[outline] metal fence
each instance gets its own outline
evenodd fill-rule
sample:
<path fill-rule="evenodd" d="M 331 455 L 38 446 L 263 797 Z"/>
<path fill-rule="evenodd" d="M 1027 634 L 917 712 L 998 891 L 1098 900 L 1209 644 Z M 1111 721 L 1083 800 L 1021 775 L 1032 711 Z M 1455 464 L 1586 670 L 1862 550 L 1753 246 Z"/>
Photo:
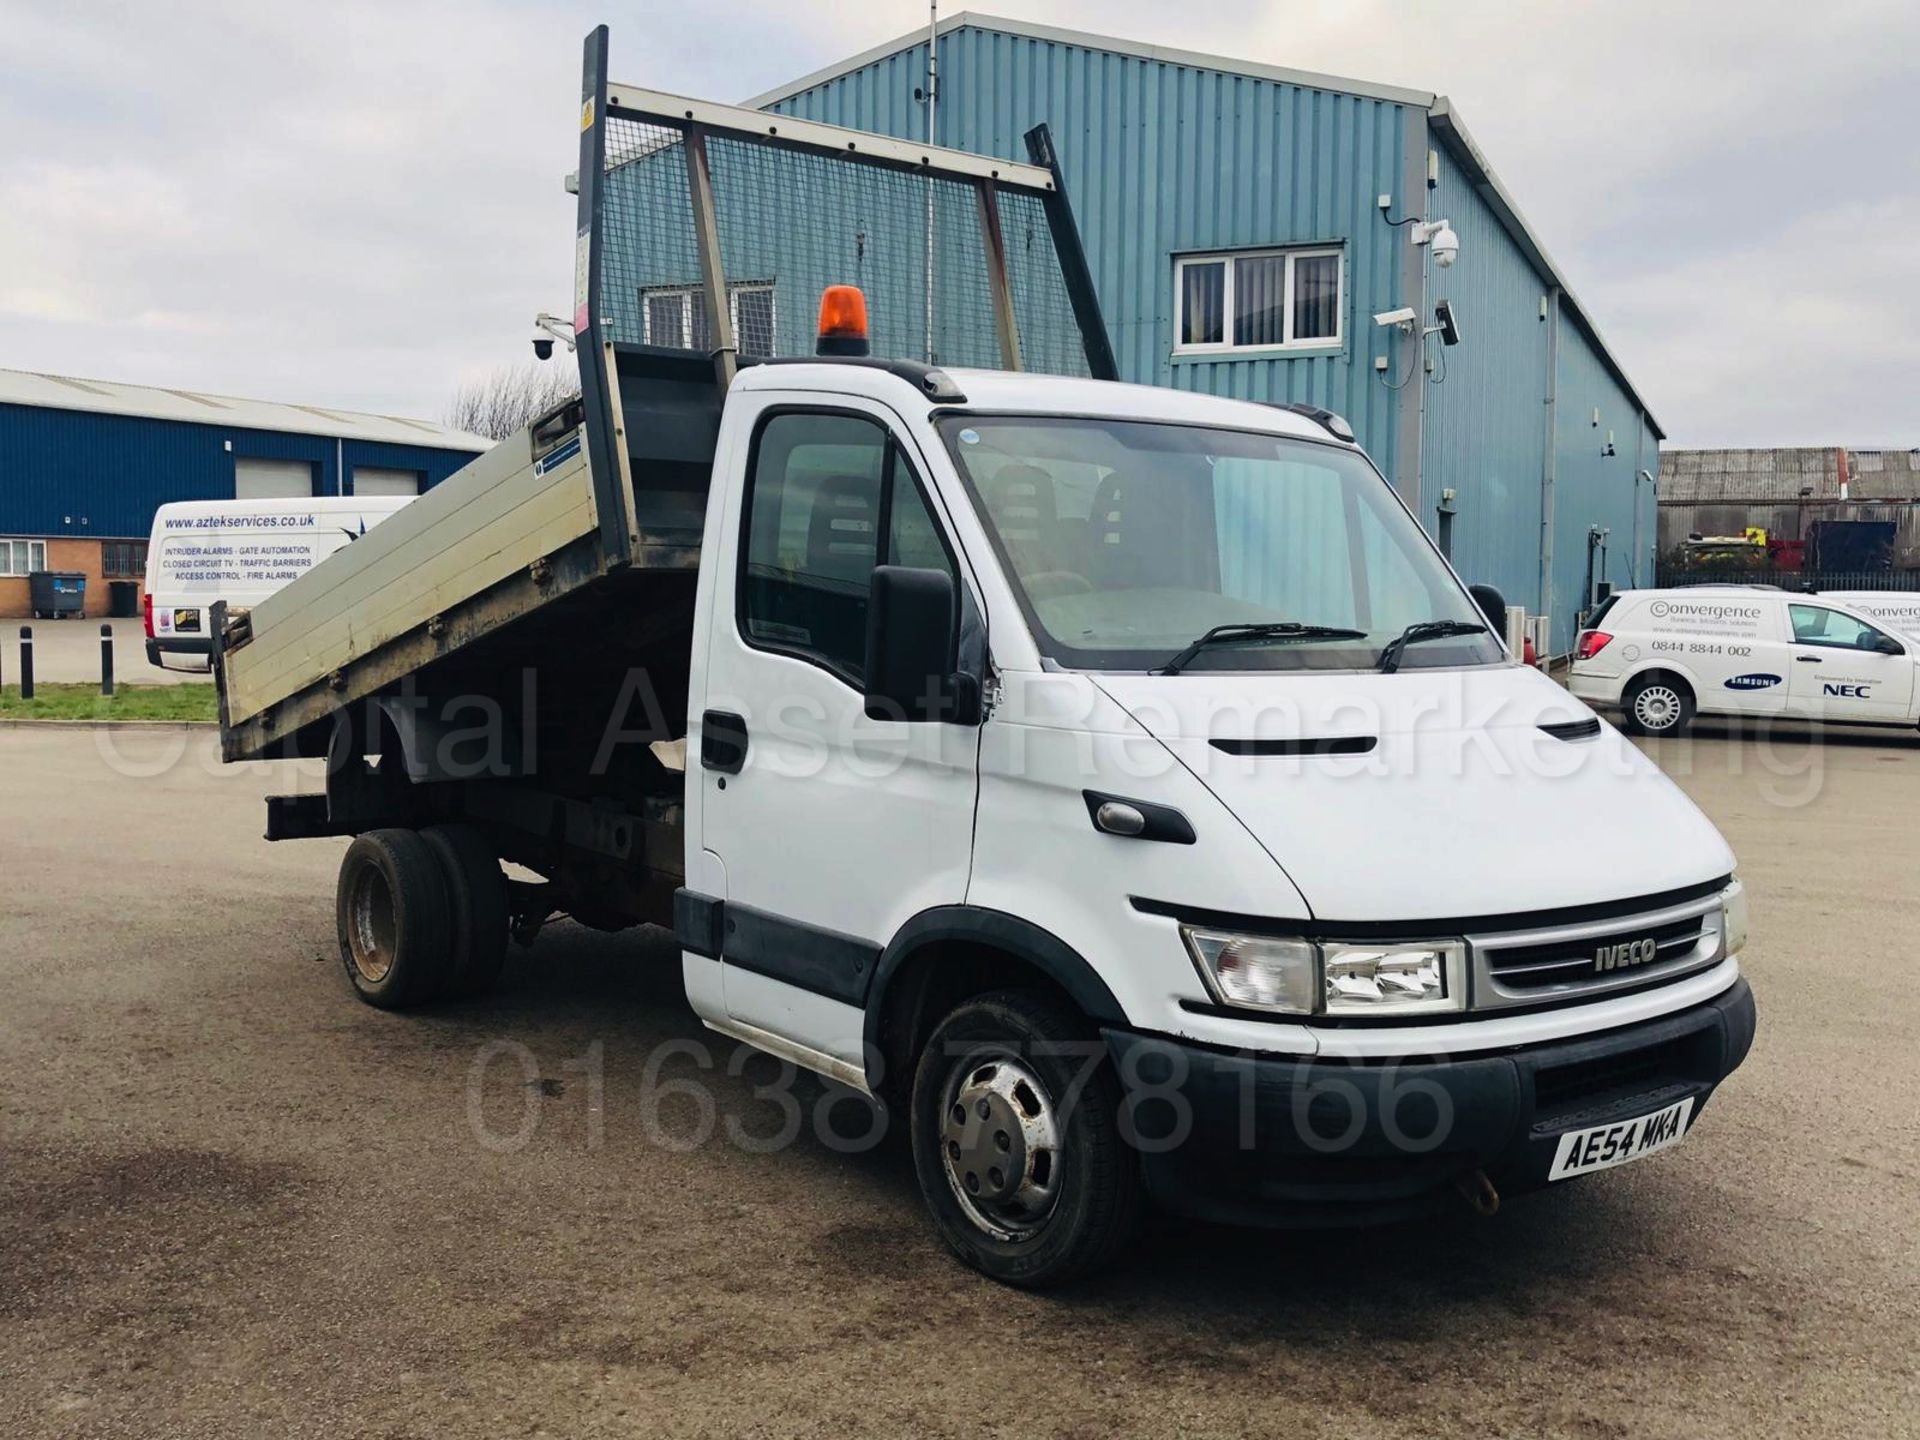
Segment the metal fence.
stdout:
<path fill-rule="evenodd" d="M 1662 564 L 1656 567 L 1656 588 L 1707 586 L 1758 586 L 1798 592 L 1817 591 L 1882 591 L 1898 593 L 1920 592 L 1920 570 L 1839 571 L 1791 570 L 1766 567 L 1683 568 Z"/>

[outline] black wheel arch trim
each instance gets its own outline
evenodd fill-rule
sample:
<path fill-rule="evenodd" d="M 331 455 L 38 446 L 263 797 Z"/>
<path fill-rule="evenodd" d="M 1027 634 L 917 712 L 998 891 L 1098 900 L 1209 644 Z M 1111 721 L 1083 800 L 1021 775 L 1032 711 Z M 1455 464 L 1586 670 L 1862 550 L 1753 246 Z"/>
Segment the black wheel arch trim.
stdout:
<path fill-rule="evenodd" d="M 900 927 L 874 967 L 865 1002 L 864 1036 L 870 1073 L 882 1052 L 882 1028 L 892 985 L 905 965 L 931 945 L 960 941 L 987 946 L 1033 967 L 1058 985 L 1090 1019 L 1100 1024 L 1125 1025 L 1129 1022 L 1119 1002 L 1093 965 L 1072 946 L 1038 925 L 1014 915 L 984 907 L 962 904 L 935 907 L 918 913 Z M 869 1080 L 878 1083 L 879 1077 L 869 1074 Z"/>

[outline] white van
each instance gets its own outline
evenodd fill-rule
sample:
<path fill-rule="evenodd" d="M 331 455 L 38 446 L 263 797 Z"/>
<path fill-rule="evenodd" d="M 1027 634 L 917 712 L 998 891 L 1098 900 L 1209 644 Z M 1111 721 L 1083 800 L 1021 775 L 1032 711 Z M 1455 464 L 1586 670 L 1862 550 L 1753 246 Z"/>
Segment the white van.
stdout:
<path fill-rule="evenodd" d="M 1577 640 L 1569 684 L 1573 694 L 1594 704 L 1620 708 L 1626 729 L 1646 735 L 1677 734 L 1699 713 L 1742 716 L 1764 716 L 1910 727 L 1920 723 L 1920 684 L 1916 684 L 1916 639 L 1895 636 L 1891 620 L 1878 622 L 1838 596 L 1729 586 L 1621 592 L 1607 599 Z"/>
<path fill-rule="evenodd" d="M 166 503 L 157 510 L 149 544 L 143 605 L 148 662 L 161 668 L 197 670 L 210 669 L 209 611 L 216 601 L 226 600 L 230 610 L 249 609 L 410 502 L 413 497 L 368 496 Z"/>
<path fill-rule="evenodd" d="M 1820 598 L 1830 601 L 1836 601 L 1903 636 L 1920 640 L 1920 592 L 1856 591 L 1824 593 Z"/>

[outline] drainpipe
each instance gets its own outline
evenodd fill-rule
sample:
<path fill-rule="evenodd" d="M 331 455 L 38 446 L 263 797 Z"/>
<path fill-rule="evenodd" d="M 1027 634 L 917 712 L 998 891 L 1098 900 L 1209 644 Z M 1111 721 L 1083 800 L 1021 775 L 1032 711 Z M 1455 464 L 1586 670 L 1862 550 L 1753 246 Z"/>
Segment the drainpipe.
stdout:
<path fill-rule="evenodd" d="M 1561 303 L 1561 287 L 1553 286 L 1548 293 L 1548 332 L 1545 399 L 1544 403 L 1546 438 L 1541 494 L 1541 518 L 1540 598 L 1542 613 L 1549 617 L 1549 639 L 1547 649 L 1552 650 L 1551 621 L 1553 614 L 1553 570 L 1555 521 L 1554 508 L 1557 461 L 1557 368 Z"/>
<path fill-rule="evenodd" d="M 336 495 L 345 496 L 345 474 L 343 456 L 343 439 L 336 437 Z"/>

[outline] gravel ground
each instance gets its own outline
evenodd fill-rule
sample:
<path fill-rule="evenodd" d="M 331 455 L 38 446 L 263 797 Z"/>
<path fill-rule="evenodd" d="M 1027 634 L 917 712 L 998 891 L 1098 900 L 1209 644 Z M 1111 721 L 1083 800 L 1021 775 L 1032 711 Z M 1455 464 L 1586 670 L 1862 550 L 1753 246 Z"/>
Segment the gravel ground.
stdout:
<path fill-rule="evenodd" d="M 1881 1435 L 1920 1433 L 1915 1339 L 1920 1297 L 1920 985 L 1885 978 L 1896 939 L 1920 931 L 1920 743 L 1903 736 L 1759 745 L 1708 730 L 1655 752 L 1731 837 L 1755 899 L 1748 968 L 1762 1012 L 1754 1053 L 1680 1148 L 1597 1179 L 1418 1228 L 1307 1237 L 1160 1224 L 1119 1271 L 1061 1297 L 1011 1294 L 952 1264 L 924 1227 L 904 1145 L 821 1139 L 816 1082 L 796 1081 L 802 1138 L 773 1153 L 758 1141 L 783 1123 L 776 1063 L 713 1041 L 690 1015 L 662 937 L 550 928 L 489 1000 L 415 1016 L 385 1015 L 351 999 L 335 960 L 330 895 L 341 842 L 261 844 L 259 797 L 290 777 L 211 764 L 211 737 L 0 731 L 0 890 L 0 1434 L 420 1436 L 545 1434 L 1534 1436 Z M 711 1059 L 712 1117 L 671 1082 L 695 1074 L 694 1046 Z M 858 1137 L 863 1118 L 843 1105 L 829 1133 Z"/>

